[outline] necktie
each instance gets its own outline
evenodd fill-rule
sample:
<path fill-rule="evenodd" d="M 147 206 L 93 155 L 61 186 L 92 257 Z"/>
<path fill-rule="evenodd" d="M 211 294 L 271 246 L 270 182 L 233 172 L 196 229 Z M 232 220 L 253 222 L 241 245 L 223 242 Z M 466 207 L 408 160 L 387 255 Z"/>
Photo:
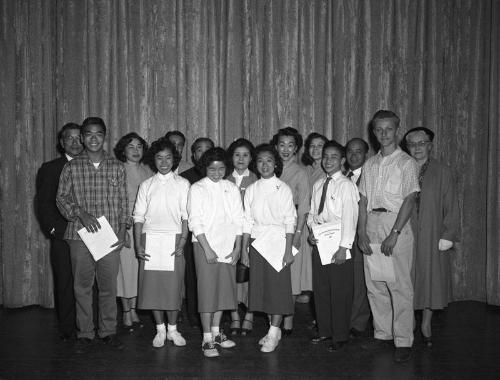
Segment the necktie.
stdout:
<path fill-rule="evenodd" d="M 351 178 L 354 174 L 354 172 L 350 170 L 349 171 L 347 175 L 347 178 Z"/>
<path fill-rule="evenodd" d="M 318 214 L 319 216 L 322 212 L 324 208 L 325 201 L 328 185 L 331 179 L 331 177 L 327 177 L 327 178 L 323 186 L 322 193 L 318 210 Z"/>

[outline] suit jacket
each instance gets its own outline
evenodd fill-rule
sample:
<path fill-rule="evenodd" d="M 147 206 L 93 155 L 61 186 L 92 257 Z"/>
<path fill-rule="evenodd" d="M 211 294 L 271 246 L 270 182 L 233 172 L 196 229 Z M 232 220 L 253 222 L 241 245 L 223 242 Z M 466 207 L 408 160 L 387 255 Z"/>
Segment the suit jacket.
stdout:
<path fill-rule="evenodd" d="M 68 162 L 65 156 L 43 163 L 37 174 L 36 183 L 36 207 L 38 219 L 43 232 L 49 237 L 54 237 L 62 240 L 67 226 L 67 221 L 60 213 L 56 205 L 56 198 L 59 182 L 60 175 L 65 164 Z M 54 234 L 51 234 L 52 229 L 55 229 Z"/>

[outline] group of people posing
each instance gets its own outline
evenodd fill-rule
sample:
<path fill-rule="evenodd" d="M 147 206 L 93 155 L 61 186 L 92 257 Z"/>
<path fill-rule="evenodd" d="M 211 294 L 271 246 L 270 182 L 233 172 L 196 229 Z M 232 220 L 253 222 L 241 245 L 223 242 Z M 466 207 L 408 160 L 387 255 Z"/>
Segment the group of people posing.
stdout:
<path fill-rule="evenodd" d="M 384 348 L 395 345 L 395 361 L 407 361 L 411 356 L 414 326 L 414 309 L 423 309 L 421 332 L 427 345 L 432 345 L 431 319 L 433 310 L 444 308 L 450 300 L 449 250 L 459 238 L 458 208 L 450 169 L 430 157 L 434 132 L 421 126 L 408 131 L 401 141 L 406 154 L 399 145 L 399 117 L 391 111 L 380 110 L 373 116 L 370 127 L 381 149 L 368 159 L 369 146 L 363 139 L 353 138 L 344 146 L 315 132 L 306 137 L 302 157 L 298 157 L 304 138 L 292 127 L 278 129 L 271 142 L 255 146 L 244 138 L 236 139 L 225 151 L 206 137 L 196 139 L 191 147 L 192 165 L 181 159 L 186 137 L 179 131 L 172 131 L 149 145 L 134 131 L 122 137 L 114 148 L 115 158 L 103 150 L 107 128 L 102 118 L 86 118 L 81 125 L 67 123 L 60 132 L 59 143 L 65 156 L 42 165 L 37 178 L 37 209 L 42 228 L 51 239 L 51 258 L 54 272 L 56 301 L 61 337 L 66 340 L 74 333 L 76 316 L 77 353 L 88 350 L 95 336 L 93 314 L 93 284 L 97 282 L 99 323 L 97 334 L 105 343 L 118 348 L 124 347 L 116 336 L 116 296 L 121 298 L 124 326 L 131 327 L 141 322 L 135 309 L 152 310 L 156 325 L 153 347 L 161 347 L 169 340 L 176 346 L 184 346 L 186 341 L 177 328 L 178 315 L 185 297 L 189 321 L 194 325 L 201 323 L 203 354 L 207 357 L 219 357 L 222 348 L 231 348 L 237 344 L 219 328 L 223 311 L 231 311 L 231 335 L 245 335 L 252 331 L 254 311 L 267 314 L 270 329 L 259 342 L 261 352 L 273 352 L 284 336 L 292 333 L 295 302 L 303 292 L 313 292 L 317 336 L 310 341 L 316 345 L 328 340 L 330 352 L 341 350 L 352 336 L 359 336 L 366 328 L 371 312 L 373 316 L 374 339 L 366 343 L 365 348 Z M 82 228 L 96 233 L 101 227 L 97 218 L 105 216 L 118 238 L 111 252 L 96 262 L 77 232 Z M 329 264 L 321 260 L 314 231 L 327 223 L 340 228 L 340 244 L 335 248 Z M 366 256 L 373 254 L 374 244 L 379 244 L 381 253 L 392 258 L 395 281 L 373 281 Z M 278 268 L 254 246 L 254 242 L 273 240 L 280 247 Z M 147 264 L 153 254 L 172 255 L 174 264 L 167 270 L 151 270 Z M 171 251 L 158 252 L 158 236 L 169 236 L 173 242 Z M 246 305 L 244 317 L 238 313 L 238 303 Z"/>

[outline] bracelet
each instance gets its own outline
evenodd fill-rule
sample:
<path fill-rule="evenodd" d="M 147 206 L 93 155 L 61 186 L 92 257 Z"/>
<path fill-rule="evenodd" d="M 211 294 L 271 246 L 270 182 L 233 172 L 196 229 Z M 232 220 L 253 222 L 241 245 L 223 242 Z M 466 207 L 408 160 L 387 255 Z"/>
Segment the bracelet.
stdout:
<path fill-rule="evenodd" d="M 300 233 L 303 231 L 301 230 L 296 230 L 295 233 Z"/>

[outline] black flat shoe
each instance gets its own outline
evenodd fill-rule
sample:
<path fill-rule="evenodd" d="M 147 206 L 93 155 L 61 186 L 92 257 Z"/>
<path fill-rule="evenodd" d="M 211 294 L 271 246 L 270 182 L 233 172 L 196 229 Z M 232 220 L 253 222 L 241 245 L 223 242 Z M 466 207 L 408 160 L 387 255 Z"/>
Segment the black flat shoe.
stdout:
<path fill-rule="evenodd" d="M 312 344 L 318 344 L 324 341 L 331 339 L 331 337 L 321 336 L 317 336 L 319 337 L 312 338 L 311 341 Z"/>
<path fill-rule="evenodd" d="M 238 318 L 238 320 L 233 320 L 230 325 L 230 329 L 231 335 L 238 335 L 241 331 L 241 322 Z"/>
<path fill-rule="evenodd" d="M 348 342 L 342 341 L 344 342 L 335 342 L 331 345 L 329 346 L 327 350 L 330 352 L 337 352 L 344 348 L 347 343 Z"/>
<path fill-rule="evenodd" d="M 422 339 L 425 346 L 430 347 L 428 348 L 432 347 L 433 343 L 432 341 L 432 337 L 427 337 L 423 335 L 422 334 Z"/>
<path fill-rule="evenodd" d="M 253 321 L 246 319 L 244 319 L 242 324 L 241 333 L 242 336 L 246 336 L 250 334 L 252 332 L 253 326 Z M 243 327 L 246 325 L 244 324 L 249 324 L 250 326 L 249 328 Z"/>
<path fill-rule="evenodd" d="M 286 337 L 291 335 L 293 330 L 294 329 L 289 329 L 283 328 L 282 331 L 282 335 Z"/>

